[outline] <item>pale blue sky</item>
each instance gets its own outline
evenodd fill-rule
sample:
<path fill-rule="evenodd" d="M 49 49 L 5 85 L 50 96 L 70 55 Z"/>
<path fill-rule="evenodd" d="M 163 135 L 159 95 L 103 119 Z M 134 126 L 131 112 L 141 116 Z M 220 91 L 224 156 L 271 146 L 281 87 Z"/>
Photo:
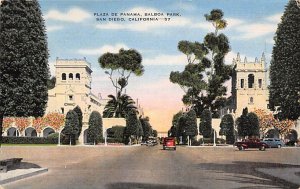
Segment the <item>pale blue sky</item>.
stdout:
<path fill-rule="evenodd" d="M 141 78 L 131 77 L 127 91 L 134 99 L 138 98 L 145 111 L 151 117 L 154 125 L 159 130 L 165 130 L 170 127 L 172 114 L 176 113 L 182 107 L 181 98 L 183 94 L 179 86 L 170 83 L 168 79 L 171 71 L 182 70 L 186 62 L 185 58 L 177 49 L 177 43 L 181 40 L 197 41 L 202 42 L 206 33 L 213 31 L 209 23 L 205 21 L 204 14 L 208 13 L 214 8 L 223 9 L 224 17 L 228 22 L 228 28 L 222 32 L 228 36 L 230 43 L 231 51 L 226 58 L 226 63 L 230 64 L 237 52 L 241 52 L 242 58 L 246 55 L 249 61 L 253 61 L 255 57 L 260 57 L 264 50 L 269 62 L 273 44 L 273 37 L 281 16 L 288 1 L 282 0 L 167 0 L 131 0 L 127 1 L 115 0 L 42 0 L 40 3 L 46 23 L 50 56 L 49 62 L 52 69 L 56 58 L 80 58 L 85 57 L 92 64 L 93 74 L 93 91 L 105 97 L 109 94 L 115 94 L 108 78 L 100 68 L 97 60 L 100 55 L 108 51 L 115 52 L 121 48 L 134 48 L 142 54 L 145 73 Z M 137 12 L 143 14 L 149 12 L 161 12 L 165 14 L 169 12 L 180 13 L 181 17 L 172 17 L 169 22 L 102 22 L 96 21 L 95 13 L 112 13 Z M 161 120 L 166 120 L 162 125 Z"/>

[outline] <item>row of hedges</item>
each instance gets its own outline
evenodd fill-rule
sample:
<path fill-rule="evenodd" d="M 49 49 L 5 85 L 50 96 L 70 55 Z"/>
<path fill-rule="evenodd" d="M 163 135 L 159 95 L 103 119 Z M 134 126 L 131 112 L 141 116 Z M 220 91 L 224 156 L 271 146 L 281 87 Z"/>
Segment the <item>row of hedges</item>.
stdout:
<path fill-rule="evenodd" d="M 205 144 L 205 145 L 209 144 L 213 144 L 214 142 L 213 138 L 200 138 L 202 139 L 192 141 L 192 146 L 199 146 Z M 221 138 L 216 138 L 216 144 L 226 144 L 226 140 Z"/>
<path fill-rule="evenodd" d="M 58 138 L 54 138 L 48 137 L 49 138 L 43 137 L 13 137 L 3 136 L 2 139 L 2 143 L 5 144 L 57 144 L 58 142 Z"/>

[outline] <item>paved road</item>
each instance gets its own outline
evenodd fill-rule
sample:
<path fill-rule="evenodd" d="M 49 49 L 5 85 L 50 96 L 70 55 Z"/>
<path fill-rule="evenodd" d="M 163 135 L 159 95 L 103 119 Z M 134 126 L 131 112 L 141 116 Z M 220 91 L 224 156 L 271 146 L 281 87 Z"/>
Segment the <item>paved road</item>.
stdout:
<path fill-rule="evenodd" d="M 300 168 L 300 148 L 271 149 L 264 152 L 256 150 L 251 150 L 240 152 L 233 148 L 198 148 L 178 147 L 176 151 L 167 151 L 161 150 L 161 146 L 150 147 L 142 146 L 140 147 L 6 147 L 1 149 L 1 158 L 14 157 L 23 157 L 24 161 L 32 163 L 42 167 L 48 167 L 49 171 L 41 175 L 7 184 L 1 187 L 8 189 L 58 189 L 62 188 L 67 189 L 91 189 L 95 188 L 114 189 L 156 189 L 165 188 L 169 189 L 218 188 L 297 188 L 299 186 L 286 181 L 255 170 L 258 168 L 266 170 L 270 168 L 277 169 L 287 169 Z"/>

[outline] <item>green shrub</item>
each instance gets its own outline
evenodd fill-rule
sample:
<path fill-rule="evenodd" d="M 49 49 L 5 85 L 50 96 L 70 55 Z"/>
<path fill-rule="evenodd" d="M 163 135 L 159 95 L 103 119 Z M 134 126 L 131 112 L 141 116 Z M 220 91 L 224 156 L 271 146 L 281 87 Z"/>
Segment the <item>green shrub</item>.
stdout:
<path fill-rule="evenodd" d="M 107 141 L 107 143 L 123 143 L 123 139 L 121 138 L 108 138 Z"/>
<path fill-rule="evenodd" d="M 4 136 L 2 139 L 2 143 L 5 144 L 57 144 L 58 142 L 58 138 L 40 137 L 12 137 Z"/>
<path fill-rule="evenodd" d="M 59 134 L 60 133 L 52 133 L 50 134 L 49 134 L 47 138 L 57 138 L 58 140 Z"/>

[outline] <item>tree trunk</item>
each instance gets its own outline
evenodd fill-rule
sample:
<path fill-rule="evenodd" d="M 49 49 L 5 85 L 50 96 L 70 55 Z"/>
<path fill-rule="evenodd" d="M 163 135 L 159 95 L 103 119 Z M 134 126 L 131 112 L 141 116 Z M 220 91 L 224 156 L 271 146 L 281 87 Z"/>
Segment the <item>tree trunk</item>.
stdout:
<path fill-rule="evenodd" d="M 0 116 L 0 149 L 2 144 L 2 139 L 3 125 L 3 119 L 4 115 L 1 111 Z"/>

